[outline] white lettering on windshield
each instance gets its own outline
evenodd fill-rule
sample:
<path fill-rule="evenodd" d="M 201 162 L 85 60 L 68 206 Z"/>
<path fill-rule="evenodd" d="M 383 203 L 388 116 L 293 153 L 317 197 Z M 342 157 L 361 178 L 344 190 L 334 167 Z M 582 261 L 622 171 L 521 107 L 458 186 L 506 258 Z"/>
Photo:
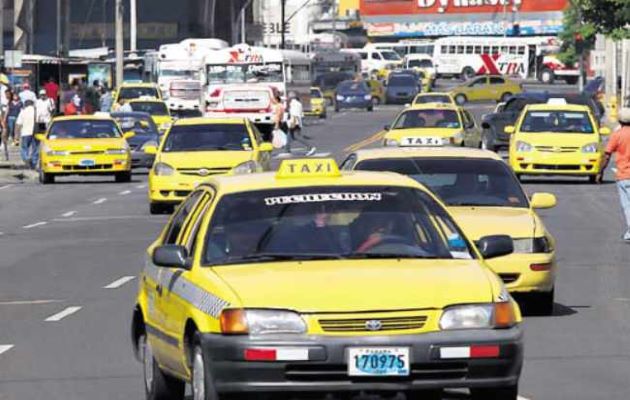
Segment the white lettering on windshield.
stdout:
<path fill-rule="evenodd" d="M 302 194 L 273 197 L 269 197 L 264 199 L 266 205 L 268 206 L 288 204 L 307 203 L 337 201 L 381 201 L 382 197 L 382 193 L 315 193 L 313 194 Z"/>

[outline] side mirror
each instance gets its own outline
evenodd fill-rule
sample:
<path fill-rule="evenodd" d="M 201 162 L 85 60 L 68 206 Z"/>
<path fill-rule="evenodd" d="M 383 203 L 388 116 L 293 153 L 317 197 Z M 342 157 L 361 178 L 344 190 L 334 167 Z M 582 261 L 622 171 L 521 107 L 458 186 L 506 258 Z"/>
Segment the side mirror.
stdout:
<path fill-rule="evenodd" d="M 123 133 L 123 138 L 125 139 L 129 139 L 135 136 L 135 132 L 131 131 L 128 131 Z"/>
<path fill-rule="evenodd" d="M 383 129 L 386 131 L 389 131 L 391 128 L 391 126 L 389 125 L 385 125 Z"/>
<path fill-rule="evenodd" d="M 484 259 L 488 259 L 508 255 L 514 252 L 514 248 L 513 241 L 511 237 L 507 235 L 494 235 L 492 236 L 486 236 L 477 241 L 476 243 L 479 250 Z"/>
<path fill-rule="evenodd" d="M 602 126 L 599 130 L 600 135 L 602 135 L 606 136 L 611 134 L 611 129 L 605 126 L 603 128 Z"/>
<path fill-rule="evenodd" d="M 171 244 L 167 244 L 155 248 L 153 253 L 152 260 L 153 264 L 159 267 L 170 268 L 178 268 L 188 270 L 190 270 L 192 263 L 188 256 L 188 251 L 184 246 Z"/>
<path fill-rule="evenodd" d="M 262 152 L 270 152 L 274 150 L 273 146 L 271 143 L 267 142 L 264 142 L 260 144 L 259 149 Z"/>
<path fill-rule="evenodd" d="M 515 127 L 513 126 L 505 126 L 504 128 L 504 132 L 507 134 L 514 134 L 515 132 Z"/>
<path fill-rule="evenodd" d="M 550 193 L 534 193 L 531 197 L 530 203 L 532 208 L 537 209 L 545 209 L 552 208 L 556 206 L 557 202 L 556 196 Z"/>
<path fill-rule="evenodd" d="M 36 134 L 35 135 L 35 139 L 40 142 L 46 139 L 46 134 L 44 133 L 38 133 Z"/>
<path fill-rule="evenodd" d="M 156 146 L 146 146 L 144 149 L 144 153 L 147 154 L 153 155 L 157 154 L 158 149 L 157 148 Z"/>

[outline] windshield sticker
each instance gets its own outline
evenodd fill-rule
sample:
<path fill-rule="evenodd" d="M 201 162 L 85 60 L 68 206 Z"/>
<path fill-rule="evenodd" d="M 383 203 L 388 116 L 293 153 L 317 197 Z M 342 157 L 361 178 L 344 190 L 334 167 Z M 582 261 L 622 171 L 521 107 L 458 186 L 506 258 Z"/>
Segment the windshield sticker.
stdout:
<path fill-rule="evenodd" d="M 381 201 L 382 197 L 382 193 L 314 193 L 312 194 L 301 194 L 285 196 L 269 197 L 264 199 L 266 205 L 268 206 L 288 204 L 325 202 L 332 201 Z"/>

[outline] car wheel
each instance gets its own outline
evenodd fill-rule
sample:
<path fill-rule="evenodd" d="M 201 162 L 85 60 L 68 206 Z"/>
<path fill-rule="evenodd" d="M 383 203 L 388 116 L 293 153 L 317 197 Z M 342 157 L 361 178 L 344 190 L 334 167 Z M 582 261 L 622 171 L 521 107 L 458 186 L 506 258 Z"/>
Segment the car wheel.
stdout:
<path fill-rule="evenodd" d="M 321 119 L 325 119 L 327 118 L 327 114 L 325 113 L 321 113 L 323 114 L 320 114 L 319 118 Z"/>
<path fill-rule="evenodd" d="M 482 135 L 482 139 L 480 144 L 480 148 L 482 149 L 496 152 L 497 148 L 492 137 L 492 133 L 488 130 L 487 132 L 486 129 Z"/>
<path fill-rule="evenodd" d="M 545 69 L 541 72 L 540 79 L 541 81 L 546 84 L 551 84 L 553 83 L 555 78 L 554 75 L 553 71 L 549 69 Z"/>
<path fill-rule="evenodd" d="M 471 400 L 518 400 L 518 385 L 514 385 L 512 386 L 493 388 L 483 388 L 471 389 Z"/>
<path fill-rule="evenodd" d="M 370 112 L 372 112 L 374 110 L 374 106 L 372 105 L 371 105 L 367 107 L 367 111 Z"/>
<path fill-rule="evenodd" d="M 156 362 L 150 345 L 145 334 L 140 337 L 139 342 L 139 347 L 143 365 L 143 377 L 145 389 L 145 396 L 147 400 L 175 400 L 184 399 L 185 391 L 185 382 L 179 380 L 163 373 Z"/>
<path fill-rule="evenodd" d="M 126 171 L 124 172 L 116 173 L 115 176 L 115 181 L 118 183 L 123 183 L 130 182 L 131 180 L 131 171 Z"/>
<path fill-rule="evenodd" d="M 528 305 L 532 313 L 536 315 L 547 316 L 553 315 L 554 307 L 555 289 L 553 289 L 549 292 L 543 292 L 535 293 L 531 294 Z"/>
<path fill-rule="evenodd" d="M 55 176 L 51 174 L 46 173 L 41 169 L 40 168 L 39 176 L 39 180 L 41 184 L 51 184 L 55 182 Z"/>
<path fill-rule="evenodd" d="M 597 175 L 591 175 L 587 178 L 589 179 L 589 183 L 594 184 L 599 184 L 602 183 L 597 180 Z"/>
<path fill-rule="evenodd" d="M 192 400 L 219 400 L 219 397 L 214 387 L 208 371 L 206 367 L 206 363 L 201 346 L 197 342 L 193 349 L 191 364 L 191 378 Z"/>
<path fill-rule="evenodd" d="M 512 95 L 512 93 L 508 92 L 507 92 L 503 94 L 500 99 L 500 102 L 506 102 Z"/>
<path fill-rule="evenodd" d="M 463 81 L 464 80 L 468 80 L 473 78 L 476 74 L 474 70 L 470 67 L 465 67 L 462 71 L 461 76 Z"/>
<path fill-rule="evenodd" d="M 458 94 L 455 96 L 455 100 L 458 105 L 464 105 L 467 101 L 467 97 L 463 94 Z"/>

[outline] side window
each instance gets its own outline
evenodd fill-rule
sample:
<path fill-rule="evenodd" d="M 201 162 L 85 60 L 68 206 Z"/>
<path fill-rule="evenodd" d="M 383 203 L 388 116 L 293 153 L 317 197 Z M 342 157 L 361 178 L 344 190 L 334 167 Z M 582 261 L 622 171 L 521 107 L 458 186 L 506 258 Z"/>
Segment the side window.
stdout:
<path fill-rule="evenodd" d="M 341 165 L 341 170 L 345 171 L 349 171 L 353 170 L 357 160 L 357 158 L 356 154 L 350 154 L 346 159 Z"/>
<path fill-rule="evenodd" d="M 472 87 L 482 86 L 486 84 L 487 80 L 487 78 L 486 77 L 482 77 L 473 81 L 469 86 Z"/>
<path fill-rule="evenodd" d="M 185 221 L 188 216 L 193 209 L 202 193 L 201 191 L 197 191 L 190 195 L 184 202 L 177 210 L 175 215 L 172 217 L 171 222 L 164 240 L 163 244 L 175 244 L 182 230 Z"/>
<path fill-rule="evenodd" d="M 194 223 L 190 230 L 187 240 L 185 245 L 188 250 L 188 253 L 192 256 L 194 256 L 196 248 L 197 240 L 198 233 L 207 211 L 213 203 L 214 193 L 207 193 L 204 197 L 202 205 L 200 206 L 195 218 L 194 219 Z"/>
<path fill-rule="evenodd" d="M 375 53 L 371 53 L 371 58 L 377 60 L 381 60 L 381 55 L 379 53 L 373 52 Z"/>
<path fill-rule="evenodd" d="M 367 60 L 367 53 L 363 52 L 359 53 L 359 54 L 362 60 Z"/>
<path fill-rule="evenodd" d="M 526 104 L 523 100 L 519 99 L 515 99 L 508 102 L 505 108 L 505 111 L 512 112 L 519 112 L 524 108 Z"/>
<path fill-rule="evenodd" d="M 505 82 L 505 80 L 503 78 L 499 77 L 491 77 L 490 80 L 490 84 L 504 84 Z"/>

